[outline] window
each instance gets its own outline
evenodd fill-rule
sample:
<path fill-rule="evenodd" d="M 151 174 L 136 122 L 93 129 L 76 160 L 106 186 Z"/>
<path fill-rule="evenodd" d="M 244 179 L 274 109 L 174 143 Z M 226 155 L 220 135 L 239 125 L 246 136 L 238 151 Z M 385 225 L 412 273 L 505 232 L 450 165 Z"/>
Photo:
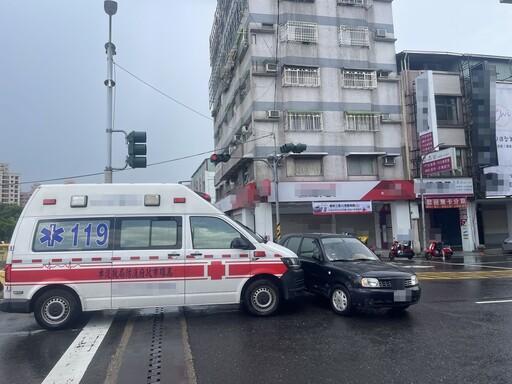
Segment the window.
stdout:
<path fill-rule="evenodd" d="M 289 159 L 292 161 L 287 161 L 288 168 L 287 169 L 287 176 L 291 177 L 295 176 L 298 177 L 302 177 L 323 176 L 323 164 L 322 157 L 300 156 L 294 156 Z"/>
<path fill-rule="evenodd" d="M 282 86 L 295 86 L 312 87 L 316 87 L 320 86 L 320 73 L 319 68 L 288 67 L 285 67 L 283 71 L 282 80 Z"/>
<path fill-rule="evenodd" d="M 435 96 L 436 110 L 437 120 L 439 123 L 452 124 L 457 124 L 459 120 L 458 118 L 457 103 L 457 97 L 451 96 Z"/>
<path fill-rule="evenodd" d="M 369 47 L 369 31 L 367 27 L 357 26 L 343 26 L 343 25 L 339 27 L 339 44 L 343 46 L 358 46 Z"/>
<path fill-rule="evenodd" d="M 206 217 L 199 216 L 195 217 L 191 217 L 190 220 L 193 248 L 196 249 L 231 249 L 231 242 L 236 238 L 242 237 L 243 236 L 226 222 L 219 218 L 213 217 Z"/>
<path fill-rule="evenodd" d="M 376 158 L 373 156 L 357 155 L 347 156 L 347 170 L 349 176 L 357 176 L 376 175 Z"/>
<path fill-rule="evenodd" d="M 342 87 L 346 88 L 369 89 L 373 89 L 377 87 L 377 78 L 376 71 L 366 71 L 346 70 L 342 70 Z"/>
<path fill-rule="evenodd" d="M 322 131 L 322 112 L 305 112 L 299 111 L 295 112 L 287 111 L 285 113 L 285 123 L 284 121 L 286 131 Z"/>
<path fill-rule="evenodd" d="M 119 226 L 120 230 L 119 243 L 119 249 L 180 249 L 182 242 L 182 221 L 181 217 L 145 217 L 141 218 L 122 218 Z"/>
<path fill-rule="evenodd" d="M 33 243 L 33 251 L 38 252 L 76 251 L 77 250 L 110 250 L 112 242 L 111 238 L 112 218 L 89 218 L 81 220 L 74 219 L 70 220 L 47 220 L 39 221 L 36 230 Z"/>
<path fill-rule="evenodd" d="M 380 114 L 363 114 L 365 113 L 358 114 L 347 112 L 345 118 L 345 131 L 357 131 L 374 132 L 378 132 L 380 127 Z"/>
<path fill-rule="evenodd" d="M 318 28 L 316 23 L 308 23 L 304 22 L 288 21 L 288 22 L 280 26 L 280 34 L 282 42 L 291 42 L 314 43 L 318 43 Z"/>
<path fill-rule="evenodd" d="M 363 7 L 367 8 L 367 9 L 373 5 L 373 0 L 337 0 L 337 4 L 340 5 L 349 5 Z"/>
<path fill-rule="evenodd" d="M 313 259 L 313 255 L 315 254 L 320 255 L 320 249 L 318 244 L 316 240 L 312 238 L 310 238 L 304 237 L 302 243 L 301 248 L 299 256 L 304 258 Z"/>
<path fill-rule="evenodd" d="M 298 255 L 300 243 L 301 241 L 301 237 L 289 237 L 283 245 L 287 248 L 291 250 Z"/>

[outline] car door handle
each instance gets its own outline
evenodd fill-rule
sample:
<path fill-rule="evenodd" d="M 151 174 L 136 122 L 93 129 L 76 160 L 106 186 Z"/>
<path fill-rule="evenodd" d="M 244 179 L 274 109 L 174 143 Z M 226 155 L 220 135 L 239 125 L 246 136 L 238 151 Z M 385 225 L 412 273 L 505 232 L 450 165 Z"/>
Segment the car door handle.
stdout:
<path fill-rule="evenodd" d="M 202 256 L 202 253 L 200 252 L 193 252 L 195 253 L 190 253 L 190 256 L 194 256 L 194 257 L 198 256 Z"/>
<path fill-rule="evenodd" d="M 178 253 L 170 253 L 167 255 L 169 259 L 172 259 L 177 258 L 181 255 Z"/>

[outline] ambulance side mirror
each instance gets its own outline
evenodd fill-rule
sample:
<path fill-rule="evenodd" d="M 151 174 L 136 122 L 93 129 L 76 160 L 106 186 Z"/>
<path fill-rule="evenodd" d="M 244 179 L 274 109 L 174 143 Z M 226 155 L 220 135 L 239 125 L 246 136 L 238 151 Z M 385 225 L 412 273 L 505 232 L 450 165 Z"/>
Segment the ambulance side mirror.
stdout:
<path fill-rule="evenodd" d="M 250 243 L 246 240 L 240 237 L 238 237 L 233 239 L 230 245 L 230 248 L 235 249 L 247 249 L 250 247 Z"/>

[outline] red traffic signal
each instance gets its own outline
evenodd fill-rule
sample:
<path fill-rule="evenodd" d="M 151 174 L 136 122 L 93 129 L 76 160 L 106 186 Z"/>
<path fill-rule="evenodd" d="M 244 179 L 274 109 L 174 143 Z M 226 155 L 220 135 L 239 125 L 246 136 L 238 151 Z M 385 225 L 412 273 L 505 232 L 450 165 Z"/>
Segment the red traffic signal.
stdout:
<path fill-rule="evenodd" d="M 216 165 L 221 162 L 226 162 L 230 160 L 231 156 L 228 154 L 212 154 L 210 157 L 210 161 L 214 164 Z"/>

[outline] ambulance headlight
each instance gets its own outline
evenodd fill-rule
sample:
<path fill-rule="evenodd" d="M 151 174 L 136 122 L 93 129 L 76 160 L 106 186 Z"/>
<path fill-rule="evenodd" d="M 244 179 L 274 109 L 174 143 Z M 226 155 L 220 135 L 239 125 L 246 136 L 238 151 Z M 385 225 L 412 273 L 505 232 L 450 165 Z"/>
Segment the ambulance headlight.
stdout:
<path fill-rule="evenodd" d="M 287 266 L 288 269 L 300 269 L 301 267 L 300 261 L 299 258 L 283 257 L 281 259 L 283 263 Z"/>

